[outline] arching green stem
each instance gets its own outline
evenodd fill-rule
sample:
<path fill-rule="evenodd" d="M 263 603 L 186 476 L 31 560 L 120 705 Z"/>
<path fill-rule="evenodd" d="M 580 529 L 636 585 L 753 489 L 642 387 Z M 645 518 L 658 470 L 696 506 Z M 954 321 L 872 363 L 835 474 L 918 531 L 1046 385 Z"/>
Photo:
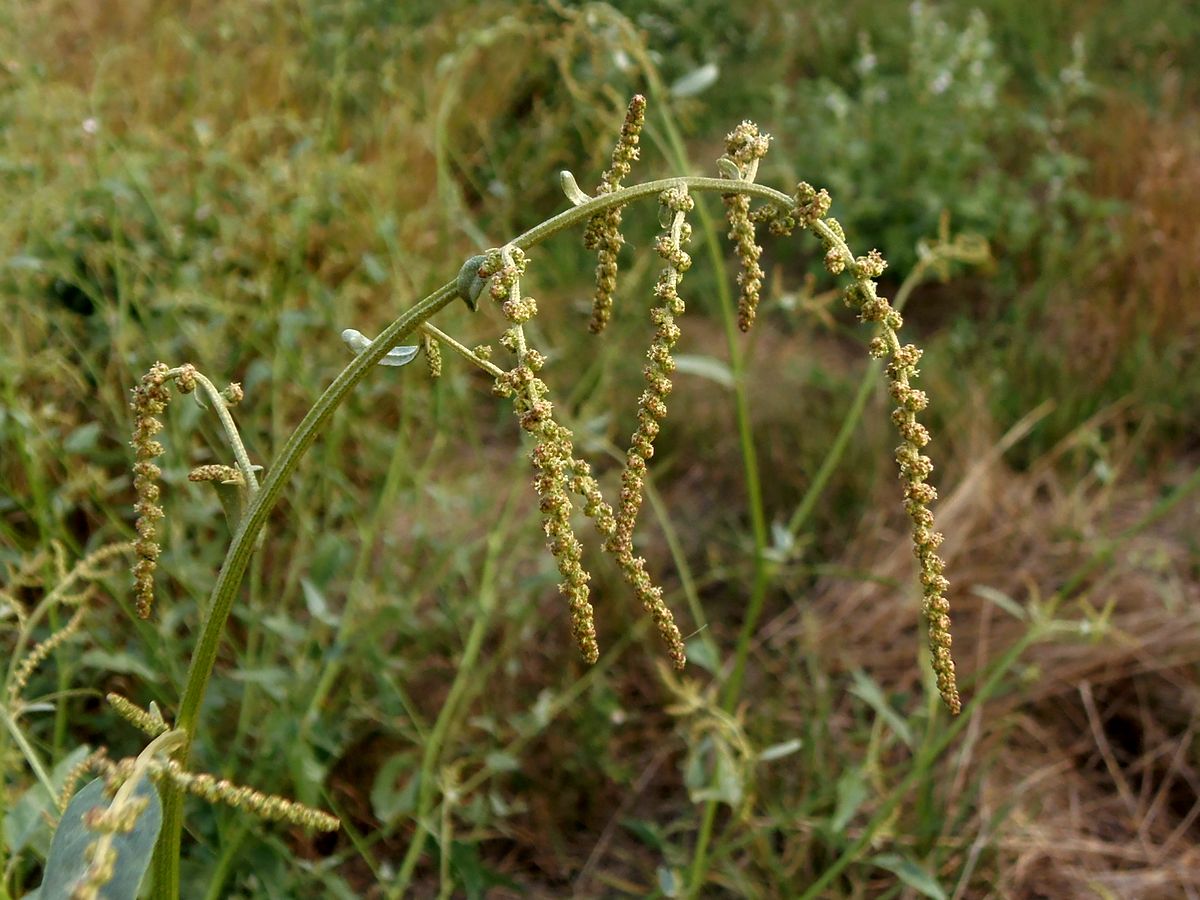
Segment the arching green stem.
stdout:
<path fill-rule="evenodd" d="M 213 588 L 204 625 L 192 657 L 175 726 L 184 733 L 184 742 L 174 755 L 179 762 L 186 765 L 223 631 L 257 540 L 293 471 L 339 405 L 384 355 L 457 297 L 454 280 L 435 290 L 395 320 L 375 339 L 370 348 L 353 358 L 319 398 L 285 443 L 238 525 Z M 679 177 L 636 184 L 577 205 L 543 222 L 509 243 L 526 250 L 571 227 L 585 224 L 596 213 L 658 194 L 667 188 L 683 184 L 693 191 L 727 194 L 740 192 L 789 209 L 793 198 L 772 188 L 734 180 L 708 177 Z M 160 900 L 174 900 L 179 896 L 180 878 L 179 864 L 182 829 L 182 793 L 176 787 L 163 787 L 164 821 L 154 860 L 154 896 Z"/>

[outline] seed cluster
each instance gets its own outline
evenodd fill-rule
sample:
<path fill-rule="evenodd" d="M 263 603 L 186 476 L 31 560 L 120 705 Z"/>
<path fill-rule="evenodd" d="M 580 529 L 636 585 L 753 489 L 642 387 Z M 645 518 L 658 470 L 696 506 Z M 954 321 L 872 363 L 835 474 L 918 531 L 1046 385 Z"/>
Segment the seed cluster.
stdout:
<path fill-rule="evenodd" d="M 751 203 L 749 196 L 742 194 L 724 194 L 723 199 L 730 228 L 728 238 L 732 241 L 741 266 L 738 281 L 740 289 L 738 307 L 738 327 L 744 332 L 748 331 L 755 320 L 764 274 L 759 262 L 763 250 L 757 240 L 750 209 Z M 741 180 L 753 182 L 759 162 L 769 150 L 770 135 L 760 134 L 755 123 L 744 121 L 726 136 L 726 159 L 733 163 Z"/>
<path fill-rule="evenodd" d="M 901 315 L 885 298 L 878 296 L 876 281 L 884 271 L 887 263 L 877 249 L 855 258 L 845 242 L 843 230 L 837 220 L 827 217 L 830 206 L 829 193 L 802 182 L 797 189 L 792 215 L 802 227 L 813 229 L 824 243 L 826 268 L 835 275 L 848 270 L 853 280 L 844 293 L 847 304 L 858 310 L 860 320 L 877 325 L 878 333 L 870 342 L 869 351 L 874 358 L 890 358 L 886 368 L 890 395 L 897 405 L 891 416 L 903 440 L 894 452 L 904 490 L 905 509 L 911 521 L 914 552 L 919 564 L 923 594 L 922 613 L 926 620 L 938 689 L 947 707 L 956 714 L 962 709 L 951 652 L 950 605 L 946 595 L 950 582 L 944 577 L 945 564 L 936 552 L 944 537 L 934 529 L 934 518 L 929 506 L 937 497 L 937 491 L 927 482 L 934 468 L 931 459 L 920 451 L 931 441 L 927 428 L 916 419 L 929 403 L 926 393 L 911 386 L 917 375 L 921 352 L 914 344 L 901 344 L 897 333 L 903 324 Z"/>
<path fill-rule="evenodd" d="M 69 787 L 73 790 L 75 784 L 87 770 L 100 773 L 106 782 L 106 793 L 112 795 L 140 769 L 157 781 L 167 781 L 185 791 L 210 803 L 221 803 L 236 808 L 242 808 L 263 819 L 288 822 L 303 827 L 335 832 L 341 824 L 336 817 L 298 802 L 259 791 L 209 774 L 188 771 L 177 761 L 146 753 L 140 758 L 129 757 L 115 761 L 108 758 L 105 748 L 100 748 L 72 770 Z M 108 818 L 125 830 L 131 829 L 144 808 L 135 797 L 116 815 Z M 113 812 L 111 806 L 108 811 L 98 810 L 97 823 L 103 825 L 105 814 Z M 65 808 L 69 794 L 62 798 L 61 808 Z M 111 879 L 111 872 L 101 886 Z"/>
<path fill-rule="evenodd" d="M 156 737 L 170 729 L 161 715 L 156 715 L 146 710 L 119 694 L 109 692 L 106 696 L 106 700 L 116 713 L 128 722 L 151 737 Z"/>
<path fill-rule="evenodd" d="M 645 560 L 633 554 L 632 531 L 640 505 L 647 460 L 653 455 L 653 441 L 665 412 L 665 398 L 671 390 L 669 375 L 675 368 L 669 352 L 680 334 L 673 317 L 684 311 L 675 289 L 679 279 L 691 261 L 678 245 L 691 234 L 683 215 L 694 203 L 683 189 L 663 193 L 672 223 L 659 249 L 669 262 L 656 291 L 663 304 L 652 315 L 658 328 L 645 372 L 648 386 L 639 406 L 639 426 L 634 435 L 622 479 L 622 501 L 617 514 L 603 496 L 588 464 L 576 456 L 571 431 L 554 420 L 547 385 L 537 376 L 546 361 L 540 353 L 527 345 L 522 325 L 536 314 L 536 303 L 520 293 L 520 279 L 526 268 L 525 256 L 517 247 L 489 252 L 478 272 L 489 280 L 489 292 L 512 325 L 501 338 L 501 344 L 516 355 L 517 366 L 496 376 L 495 392 L 512 400 L 521 427 L 536 441 L 530 455 L 535 471 L 534 485 L 549 546 L 563 579 L 558 588 L 570 605 L 573 636 L 586 662 L 596 662 L 599 652 L 589 586 L 590 575 L 582 564 L 583 547 L 572 527 L 572 492 L 583 500 L 583 510 L 605 540 L 605 549 L 614 554 L 623 576 L 651 616 L 677 668 L 685 664 L 684 642 L 659 588 L 647 573 Z"/>
<path fill-rule="evenodd" d="M 518 365 L 496 378 L 495 393 L 512 399 L 521 428 L 533 436 L 535 443 L 530 455 L 535 471 L 534 485 L 550 550 L 564 579 L 558 587 L 570 606 L 573 636 L 585 661 L 592 664 L 598 660 L 599 652 L 589 586 L 590 577 L 582 564 L 582 547 L 571 526 L 572 505 L 566 489 L 567 475 L 572 466 L 574 453 L 571 432 L 553 420 L 553 408 L 548 398 L 548 387 L 537 375 L 545 361 L 541 354 L 526 345 L 522 325 L 537 313 L 536 301 L 520 294 L 520 278 L 526 267 L 525 255 L 517 247 L 490 252 L 479 270 L 481 277 L 490 279 L 488 291 L 512 325 L 501 339 L 502 345 L 516 354 Z"/>
<path fill-rule="evenodd" d="M 164 428 L 158 417 L 164 413 L 170 400 L 168 381 L 174 376 L 176 386 L 181 393 L 190 393 L 196 387 L 196 370 L 188 364 L 175 371 L 161 362 L 156 362 L 132 391 L 133 397 L 130 405 L 135 417 L 132 444 L 135 451 L 134 484 L 137 498 L 134 509 L 139 515 L 135 525 L 139 537 L 135 547 L 138 559 L 133 567 L 137 611 L 142 618 L 149 618 L 154 598 L 154 573 L 161 550 L 156 525 L 165 516 L 159 503 L 160 488 L 157 482 L 162 472 L 153 460 L 165 452 L 163 445 L 153 437 Z"/>
<path fill-rule="evenodd" d="M 649 364 L 643 369 L 646 387 L 639 399 L 637 417 L 638 425 L 632 437 L 621 479 L 620 501 L 615 516 L 604 503 L 597 485 L 583 466 L 575 467 L 576 489 L 588 500 L 584 511 L 592 518 L 605 540 L 605 549 L 613 555 L 626 580 L 654 621 L 676 668 L 682 668 L 686 661 L 684 642 L 659 586 L 655 585 L 647 573 L 645 560 L 633 553 L 633 534 L 644 493 L 647 464 L 654 454 L 654 443 L 667 412 L 666 400 L 672 389 L 671 375 L 676 367 L 671 353 L 681 333 L 674 319 L 685 312 L 685 304 L 678 294 L 678 285 L 692 261 L 681 245 L 690 239 L 691 229 L 685 215 L 694 208 L 694 201 L 683 186 L 662 191 L 659 200 L 667 226 L 655 245 L 666 264 L 655 286 L 655 296 L 659 303 L 650 314 L 656 329 L 654 339 L 647 353 Z"/>
<path fill-rule="evenodd" d="M 610 321 L 618 271 L 618 253 L 625 240 L 620 232 L 623 206 L 615 206 L 594 216 L 588 223 L 584 235 L 584 246 L 597 252 L 596 277 L 590 331 L 595 334 L 601 333 Z M 630 173 L 633 162 L 638 159 L 640 134 L 644 125 L 646 101 L 642 95 L 635 95 L 630 101 L 620 135 L 612 153 L 610 168 L 604 173 L 597 191 L 598 195 L 613 193 L 621 187 L 622 180 Z"/>
<path fill-rule="evenodd" d="M 431 379 L 435 380 L 441 377 L 443 366 L 442 355 L 438 341 L 426 334 L 422 340 L 422 345 L 426 358 L 428 373 Z"/>
<path fill-rule="evenodd" d="M 87 608 L 82 603 L 65 625 L 34 647 L 16 669 L 8 689 L 8 705 L 10 709 L 17 707 L 21 695 L 33 674 L 45 659 L 67 640 L 80 630 Z"/>
<path fill-rule="evenodd" d="M 222 484 L 245 485 L 245 480 L 240 470 L 235 467 L 221 464 L 206 464 L 192 468 L 189 472 L 188 479 L 192 483 L 214 482 Z"/>
<path fill-rule="evenodd" d="M 336 831 L 340 826 L 340 821 L 332 815 L 275 795 L 269 795 L 249 787 L 238 785 L 226 779 L 218 779 L 207 773 L 195 773 L 185 770 L 177 761 L 169 759 L 155 764 L 155 775 L 210 803 L 222 803 L 235 808 L 243 808 L 262 819 L 286 822 L 323 831 Z"/>
<path fill-rule="evenodd" d="M 639 399 L 637 416 L 638 425 L 626 454 L 626 466 L 622 476 L 621 499 L 616 518 L 616 533 L 606 544 L 618 556 L 631 548 L 634 525 L 642 502 L 646 464 L 654 455 L 654 442 L 666 413 L 666 401 L 672 389 L 671 375 L 676 368 L 671 352 L 680 337 L 680 330 L 674 319 L 685 312 L 685 304 L 678 294 L 678 286 L 692 259 L 681 247 L 690 237 L 691 229 L 685 214 L 694 208 L 694 202 L 685 188 L 672 188 L 660 194 L 660 205 L 669 224 L 656 243 L 657 252 L 666 263 L 655 285 L 654 294 L 660 304 L 651 311 L 651 318 L 656 328 L 654 339 L 647 353 L 649 363 L 643 370 L 646 387 Z"/>

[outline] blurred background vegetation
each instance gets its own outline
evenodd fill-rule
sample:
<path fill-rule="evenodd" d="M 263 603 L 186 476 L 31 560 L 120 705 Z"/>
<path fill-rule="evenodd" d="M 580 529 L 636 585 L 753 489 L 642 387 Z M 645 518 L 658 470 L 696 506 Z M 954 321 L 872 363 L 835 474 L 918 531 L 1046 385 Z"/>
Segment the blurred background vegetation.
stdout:
<path fill-rule="evenodd" d="M 746 117 L 776 137 L 758 180 L 789 191 L 799 178 L 827 188 L 856 252 L 876 246 L 891 260 L 885 294 L 918 269 L 905 331 L 921 344 L 961 675 L 969 708 L 953 723 L 930 697 L 885 392 L 875 389 L 826 483 L 814 483 L 867 371 L 866 330 L 842 308 L 809 237 L 767 242 L 768 286 L 757 330 L 742 342 L 773 575 L 734 714 L 717 703 L 750 592 L 755 552 L 718 303 L 721 277 L 698 230 L 680 350 L 694 359 L 678 380 L 642 524 L 642 547 L 691 641 L 692 666 L 679 679 L 662 670 L 654 635 L 606 560 L 593 568 L 604 657 L 590 670 L 576 660 L 516 426 L 483 377 L 451 361 L 434 384 L 415 366 L 369 376 L 311 452 L 273 519 L 232 619 L 194 756 L 197 767 L 337 812 L 346 828 L 326 838 L 188 801 L 184 869 L 187 897 L 388 896 L 413 837 L 425 772 L 432 834 L 410 887 L 417 896 L 677 896 L 688 881 L 706 804 L 717 804 L 703 896 L 1200 897 L 1200 547 L 1196 540 L 1200 341 L 1200 14 L 1191 4 L 1082 0 L 1058 4 L 631 0 L 618 6 L 481 2 L 35 2 L 0 11 L 0 563 L 9 569 L 58 545 L 69 561 L 132 533 L 128 390 L 156 359 L 246 386 L 237 416 L 253 459 L 264 465 L 347 358 L 341 328 L 375 333 L 480 248 L 498 244 L 564 207 L 556 172 L 570 167 L 586 189 L 598 180 L 629 95 L 647 91 L 651 110 L 636 179 L 713 171 L 726 131 Z M 127 576 L 105 579 L 81 634 L 61 645 L 30 683 L 17 721 L 30 751 L 1 733 L 3 890 L 14 897 L 38 883 L 50 830 L 28 752 L 60 777 L 86 746 L 136 754 L 144 741 L 102 702 L 108 690 L 173 711 L 228 530 L 211 489 L 185 482 L 190 466 L 225 459 L 212 418 L 192 402 L 175 402 L 164 438 L 165 543 L 154 619 L 135 619 Z M 529 285 L 541 300 L 538 335 L 559 407 L 600 469 L 632 430 L 654 270 L 654 209 L 630 211 L 617 320 L 602 340 L 585 333 L 593 261 L 573 234 L 532 253 Z M 7 586 L 0 622 L 10 648 L 16 612 L 54 586 L 49 563 Z M 436 321 L 469 345 L 496 338 L 499 318 L 454 305 Z M 930 254 L 956 239 L 991 248 L 967 262 L 934 265 Z"/>

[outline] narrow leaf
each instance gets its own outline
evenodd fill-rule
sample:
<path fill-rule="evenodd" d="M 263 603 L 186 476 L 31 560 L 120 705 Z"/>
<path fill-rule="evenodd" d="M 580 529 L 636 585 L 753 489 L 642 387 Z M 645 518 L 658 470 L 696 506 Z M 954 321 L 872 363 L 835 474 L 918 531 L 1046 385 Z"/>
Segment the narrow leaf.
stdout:
<path fill-rule="evenodd" d="M 869 859 L 870 863 L 893 873 L 906 885 L 933 900 L 946 900 L 945 892 L 934 876 L 914 861 L 898 854 L 883 854 Z"/>

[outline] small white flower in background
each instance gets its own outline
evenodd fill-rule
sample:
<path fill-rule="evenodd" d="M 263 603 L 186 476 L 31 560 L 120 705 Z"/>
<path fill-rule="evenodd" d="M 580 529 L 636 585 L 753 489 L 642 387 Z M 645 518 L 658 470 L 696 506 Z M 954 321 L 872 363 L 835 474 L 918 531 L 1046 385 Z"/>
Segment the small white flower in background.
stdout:
<path fill-rule="evenodd" d="M 398 346 L 391 350 L 379 361 L 379 365 L 390 366 L 403 366 L 413 361 L 419 352 L 419 346 Z M 344 329 L 341 334 L 343 340 L 351 350 L 358 354 L 365 352 L 372 345 L 372 340 L 355 329 Z"/>
<path fill-rule="evenodd" d="M 100 129 L 100 122 L 94 117 L 88 117 L 81 123 L 81 127 L 84 132 L 89 135 L 96 135 Z"/>

